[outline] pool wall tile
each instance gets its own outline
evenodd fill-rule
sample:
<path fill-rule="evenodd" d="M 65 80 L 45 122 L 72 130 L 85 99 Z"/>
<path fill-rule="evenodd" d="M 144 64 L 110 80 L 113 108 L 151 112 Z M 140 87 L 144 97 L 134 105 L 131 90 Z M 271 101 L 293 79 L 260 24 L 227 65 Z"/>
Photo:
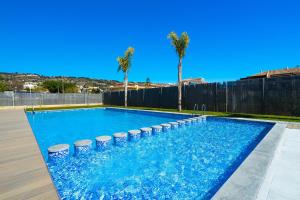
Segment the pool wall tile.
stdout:
<path fill-rule="evenodd" d="M 74 151 L 75 155 L 80 155 L 78 154 L 89 152 L 92 148 L 92 141 L 90 140 L 79 140 L 81 141 L 76 141 L 74 144 Z"/>
<path fill-rule="evenodd" d="M 57 159 L 58 158 L 63 158 L 69 155 L 69 145 L 67 144 L 58 144 L 60 145 L 55 145 L 48 148 L 48 159 L 53 160 Z"/>
<path fill-rule="evenodd" d="M 117 133 L 113 134 L 114 140 L 114 144 L 117 146 L 123 146 L 127 144 L 127 134 L 123 132 L 119 132 L 121 133 Z"/>
<path fill-rule="evenodd" d="M 112 137 L 110 136 L 100 136 L 95 138 L 96 142 L 96 149 L 99 150 L 103 150 L 107 149 L 111 146 L 112 142 Z"/>
<path fill-rule="evenodd" d="M 150 127 L 152 128 L 152 133 L 154 134 L 158 134 L 162 132 L 162 126 L 158 125 Z"/>
<path fill-rule="evenodd" d="M 162 131 L 165 132 L 166 132 L 171 129 L 171 125 L 167 123 L 163 123 L 165 124 L 161 124 L 162 128 Z"/>
<path fill-rule="evenodd" d="M 150 127 L 147 127 L 139 129 L 141 130 L 142 137 L 148 137 L 152 135 L 152 129 Z"/>
<path fill-rule="evenodd" d="M 169 124 L 171 125 L 171 129 L 175 129 L 178 128 L 179 124 L 178 122 L 170 122 Z"/>
<path fill-rule="evenodd" d="M 132 130 L 128 131 L 128 137 L 129 141 L 138 141 L 141 137 L 141 131 L 139 130 Z"/>

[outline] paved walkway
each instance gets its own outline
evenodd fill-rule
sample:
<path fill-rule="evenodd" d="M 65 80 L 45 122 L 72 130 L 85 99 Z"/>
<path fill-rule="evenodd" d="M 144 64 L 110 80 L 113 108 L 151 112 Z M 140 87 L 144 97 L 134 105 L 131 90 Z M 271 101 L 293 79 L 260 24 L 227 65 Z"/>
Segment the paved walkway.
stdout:
<path fill-rule="evenodd" d="M 262 186 L 257 199 L 260 200 L 300 200 L 300 129 L 292 129 L 286 128 L 283 136 L 270 167 L 264 182 Z"/>
<path fill-rule="evenodd" d="M 24 199 L 58 199 L 58 197 L 55 189 L 35 139 L 27 120 L 26 116 L 23 110 L 0 110 L 0 200 L 13 199 L 13 200 Z"/>
<path fill-rule="evenodd" d="M 263 184 L 265 176 L 266 175 L 270 165 L 271 164 L 277 148 L 280 143 L 283 134 L 286 126 L 283 124 L 277 123 L 263 139 L 255 148 L 251 153 L 243 162 L 238 168 L 224 184 L 214 196 L 213 199 L 216 200 L 256 200 L 258 194 L 261 186 Z"/>

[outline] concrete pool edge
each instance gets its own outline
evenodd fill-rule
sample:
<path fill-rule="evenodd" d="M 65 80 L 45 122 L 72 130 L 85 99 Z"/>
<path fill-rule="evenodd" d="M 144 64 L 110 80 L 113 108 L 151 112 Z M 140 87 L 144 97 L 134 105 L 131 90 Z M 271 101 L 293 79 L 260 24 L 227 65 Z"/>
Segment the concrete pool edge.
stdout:
<path fill-rule="evenodd" d="M 113 110 L 123 110 L 134 111 L 139 112 L 140 111 L 152 113 L 162 113 L 174 115 L 192 116 L 194 115 L 190 113 L 182 113 L 174 112 L 166 111 L 152 110 L 136 109 L 127 108 L 111 107 L 102 107 L 105 109 L 107 108 Z M 195 114 L 195 116 L 199 116 L 199 114 Z"/>
<path fill-rule="evenodd" d="M 276 123 L 273 127 L 269 132 L 241 164 L 233 174 L 229 178 L 217 192 L 212 199 L 218 200 L 220 199 L 224 200 L 225 199 L 232 200 L 237 199 L 256 199 L 260 189 L 263 183 L 270 165 L 273 159 L 275 152 L 280 141 L 283 133 L 286 127 L 286 123 Z"/>

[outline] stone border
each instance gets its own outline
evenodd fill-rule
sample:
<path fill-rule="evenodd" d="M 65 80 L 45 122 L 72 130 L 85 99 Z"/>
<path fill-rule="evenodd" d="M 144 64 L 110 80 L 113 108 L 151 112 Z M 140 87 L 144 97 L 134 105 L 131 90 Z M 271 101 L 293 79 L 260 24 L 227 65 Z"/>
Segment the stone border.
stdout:
<path fill-rule="evenodd" d="M 286 126 L 286 124 L 276 123 L 273 127 L 262 140 L 241 164 L 236 170 L 216 193 L 212 199 L 217 200 L 231 200 L 250 199 L 248 200 L 256 199 L 261 186 L 267 174 L 268 169 L 273 159 L 276 150 Z M 259 121 L 257 120 L 251 120 L 254 121 Z"/>

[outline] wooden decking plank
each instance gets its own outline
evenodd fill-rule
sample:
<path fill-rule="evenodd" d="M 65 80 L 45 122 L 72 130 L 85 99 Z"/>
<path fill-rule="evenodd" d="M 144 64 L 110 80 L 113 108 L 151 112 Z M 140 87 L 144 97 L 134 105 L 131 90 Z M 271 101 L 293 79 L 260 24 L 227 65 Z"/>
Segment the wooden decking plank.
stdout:
<path fill-rule="evenodd" d="M 38 145 L 32 132 L 26 116 L 23 110 L 0 110 L 0 199 L 58 199 L 58 196 L 40 151 Z"/>

